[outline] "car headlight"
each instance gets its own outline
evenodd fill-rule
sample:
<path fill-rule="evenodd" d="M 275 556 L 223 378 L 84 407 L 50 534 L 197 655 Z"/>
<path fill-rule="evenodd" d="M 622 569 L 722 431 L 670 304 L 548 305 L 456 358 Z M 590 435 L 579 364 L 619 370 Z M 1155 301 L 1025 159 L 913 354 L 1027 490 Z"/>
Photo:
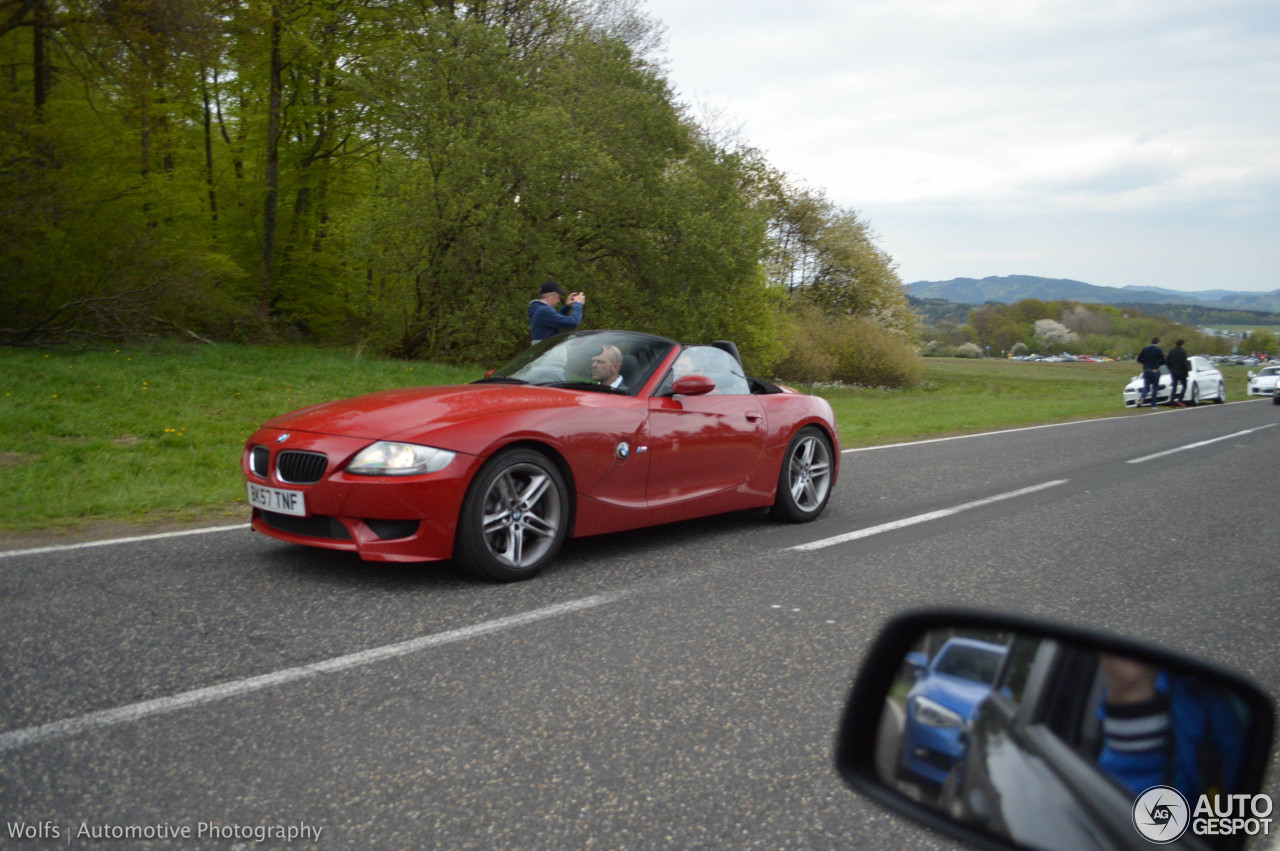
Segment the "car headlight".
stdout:
<path fill-rule="evenodd" d="M 359 475 L 398 476 L 418 475 L 442 471 L 455 457 L 455 453 L 437 448 L 407 443 L 380 441 L 362 449 L 346 467 L 346 472 Z"/>
<path fill-rule="evenodd" d="M 961 715 L 928 698 L 921 696 L 917 696 L 912 699 L 912 713 L 917 721 L 927 726 L 943 728 L 964 727 L 964 720 Z"/>

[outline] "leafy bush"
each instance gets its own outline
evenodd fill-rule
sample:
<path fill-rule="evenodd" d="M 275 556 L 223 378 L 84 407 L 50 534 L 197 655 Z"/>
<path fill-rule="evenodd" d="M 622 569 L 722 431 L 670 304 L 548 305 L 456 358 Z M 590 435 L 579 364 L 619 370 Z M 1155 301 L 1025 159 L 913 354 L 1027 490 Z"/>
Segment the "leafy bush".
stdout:
<path fill-rule="evenodd" d="M 869 317 L 844 315 L 829 317 L 813 306 L 801 305 L 792 310 L 793 331 L 786 354 L 775 370 L 781 379 L 797 383 L 839 382 L 847 384 L 881 387 L 905 387 L 917 385 L 923 376 L 923 364 L 910 343 L 900 335 L 886 329 Z"/>

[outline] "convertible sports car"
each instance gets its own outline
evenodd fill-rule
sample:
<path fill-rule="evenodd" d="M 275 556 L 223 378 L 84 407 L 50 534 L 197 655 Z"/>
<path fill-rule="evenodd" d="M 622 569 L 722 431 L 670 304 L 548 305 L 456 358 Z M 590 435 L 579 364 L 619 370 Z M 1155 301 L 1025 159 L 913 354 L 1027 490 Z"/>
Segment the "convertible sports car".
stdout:
<path fill-rule="evenodd" d="M 452 560 L 474 574 L 500 582 L 529 578 L 547 566 L 567 537 L 583 537 L 752 508 L 771 507 L 775 517 L 794 522 L 812 521 L 823 512 L 838 474 L 839 436 L 832 410 L 826 400 L 746 376 L 733 343 L 686 346 L 654 335 L 617 331 L 593 331 L 550 337 L 471 385 L 396 389 L 314 406 L 270 420 L 247 439 L 242 460 L 255 530 L 288 542 L 356 552 L 364 559 L 382 561 Z"/>
<path fill-rule="evenodd" d="M 1266 366 L 1256 373 L 1249 371 L 1248 376 L 1247 392 L 1249 396 L 1271 396 L 1274 404 L 1280 405 L 1280 395 L 1275 394 L 1277 383 L 1280 383 L 1280 366 Z"/>

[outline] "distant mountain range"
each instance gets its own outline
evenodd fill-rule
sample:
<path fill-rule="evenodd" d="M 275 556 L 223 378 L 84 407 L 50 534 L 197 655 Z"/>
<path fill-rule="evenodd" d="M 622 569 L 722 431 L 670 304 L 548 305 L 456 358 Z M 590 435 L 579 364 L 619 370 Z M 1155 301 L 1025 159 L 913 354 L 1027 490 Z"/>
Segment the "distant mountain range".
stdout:
<path fill-rule="evenodd" d="M 1184 305 L 1230 310 L 1280 312 L 1280 290 L 1268 292 L 1249 292 L 1222 290 L 1208 290 L 1188 292 L 1152 287 L 1128 286 L 1119 288 L 1099 286 L 1072 280 L 1014 275 L 979 279 L 961 278 L 938 282 L 918 281 L 907 285 L 908 294 L 917 299 L 929 299 L 977 305 L 989 302 L 1012 303 L 1026 299 L 1052 300 L 1117 305 Z"/>

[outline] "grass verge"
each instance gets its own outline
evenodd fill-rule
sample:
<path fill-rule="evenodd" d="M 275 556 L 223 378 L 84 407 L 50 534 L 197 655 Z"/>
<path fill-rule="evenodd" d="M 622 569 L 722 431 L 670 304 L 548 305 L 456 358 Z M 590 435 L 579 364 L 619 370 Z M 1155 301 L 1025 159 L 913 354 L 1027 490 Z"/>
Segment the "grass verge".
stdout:
<path fill-rule="evenodd" d="M 370 357 L 357 358 L 349 351 L 288 347 L 170 344 L 97 352 L 51 352 L 0 348 L 0 373 L 7 378 L 0 402 L 0 534 L 12 538 L 19 533 L 72 531 L 106 523 L 130 525 L 182 524 L 248 516 L 238 465 L 244 439 L 265 419 L 306 405 L 394 387 L 468 382 L 481 376 L 482 368 L 456 368 Z M 1065 364 L 926 359 L 926 383 L 915 389 L 818 388 L 834 406 L 846 448 L 1125 413 L 1120 401 L 1120 388 L 1137 372 L 1132 364 Z M 1246 381 L 1244 368 L 1225 367 L 1229 398 L 1242 399 Z"/>

